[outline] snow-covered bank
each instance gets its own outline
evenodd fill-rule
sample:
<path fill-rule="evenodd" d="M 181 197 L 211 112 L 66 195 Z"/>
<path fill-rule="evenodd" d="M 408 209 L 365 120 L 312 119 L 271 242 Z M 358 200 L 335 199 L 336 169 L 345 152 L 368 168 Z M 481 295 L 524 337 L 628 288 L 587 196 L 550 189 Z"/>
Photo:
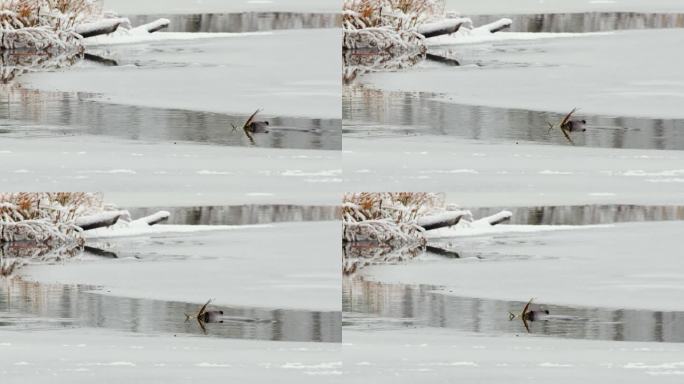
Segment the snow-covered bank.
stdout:
<path fill-rule="evenodd" d="M 21 274 L 25 280 L 49 283 L 80 284 L 103 286 L 103 293 L 120 296 L 191 302 L 202 304 L 209 298 L 214 298 L 217 305 L 333 311 L 340 310 L 341 289 L 339 263 L 341 257 L 339 248 L 341 224 L 336 222 L 274 224 L 270 226 L 245 226 L 226 231 L 215 231 L 199 233 L 154 235 L 115 240 L 117 259 L 76 262 L 60 265 L 35 265 L 26 267 Z"/>
<path fill-rule="evenodd" d="M 37 182 L 56 190 L 107 191 L 107 200 L 121 206 L 184 206 L 244 204 L 255 203 L 322 205 L 338 205 L 340 201 L 339 188 L 341 182 L 340 153 L 332 151 L 246 148 L 164 142 L 156 143 L 110 139 L 104 142 L 99 138 L 91 136 L 61 138 L 3 139 L 0 143 L 0 161 L 3 165 L 0 175 L 0 182 L 6 190 L 25 191 L 34 189 Z"/>
<path fill-rule="evenodd" d="M 255 11 L 268 12 L 340 12 L 340 2 L 336 0 L 213 0 L 147 0 L 143 1 L 133 0 L 105 0 L 104 5 L 105 9 L 110 9 L 122 14 L 183 14 L 206 13 L 245 12 Z"/>
<path fill-rule="evenodd" d="M 684 204 L 684 154 L 679 151 L 617 149 L 502 143 L 490 143 L 439 136 L 366 139 L 345 137 L 343 155 L 344 180 L 342 189 L 346 191 L 447 191 L 447 201 L 456 201 L 463 206 L 514 206 L 616 203 L 649 204 Z"/>
<path fill-rule="evenodd" d="M 447 10 L 457 11 L 466 14 L 527 14 L 550 13 L 591 12 L 616 12 L 620 11 L 643 12 L 684 12 L 684 3 L 678 0 L 550 0 L 517 0 L 513 2 L 505 0 L 481 0 L 477 1 L 467 0 L 446 0 L 446 6 Z"/>
<path fill-rule="evenodd" d="M 580 108 L 582 113 L 622 116 L 668 118 L 683 118 L 684 112 L 680 107 L 684 94 L 684 74 L 678 65 L 684 58 L 681 48 L 682 34 L 678 28 L 657 30 L 619 31 L 607 34 L 591 34 L 581 37 L 500 42 L 459 47 L 457 58 L 492 64 L 483 66 L 445 67 L 389 73 L 375 73 L 361 78 L 368 87 L 391 91 L 442 93 L 444 100 L 461 104 L 514 108 L 565 113 L 574 107 Z"/>
<path fill-rule="evenodd" d="M 421 328 L 404 330 L 391 330 L 367 332 L 347 329 L 343 330 L 343 353 L 345 383 L 384 383 L 447 382 L 473 382 L 489 384 L 538 382 L 542 383 L 573 384 L 579 382 L 595 383 L 604 382 L 637 383 L 679 383 L 684 373 L 684 347 L 680 344 L 648 343 L 574 340 L 563 340 L 552 338 L 472 335 L 443 329 Z"/>
<path fill-rule="evenodd" d="M 83 383 L 162 382 L 166 384 L 220 381 L 228 378 L 244 382 L 275 382 L 320 383 L 322 379 L 328 382 L 342 374 L 341 345 L 334 344 L 279 342 L 189 337 L 183 336 L 145 336 L 95 329 L 76 329 L 70 330 L 36 331 L 26 332 L 0 331 L 0 379 L 4 384 L 35 383 Z"/>
<path fill-rule="evenodd" d="M 97 100 L 111 103 L 245 115 L 260 107 L 270 116 L 329 118 L 341 118 L 341 93 L 340 89 L 341 61 L 339 44 L 342 33 L 340 29 L 319 29 L 315 30 L 288 30 L 265 33 L 231 34 L 227 37 L 192 40 L 192 48 L 188 47 L 188 41 L 161 41 L 127 46 L 117 45 L 114 54 L 122 59 L 122 65 L 92 68 L 77 66 L 64 71 L 33 73 L 22 77 L 20 81 L 25 88 L 49 91 L 84 92 L 98 95 Z M 158 32 L 145 37 L 151 39 L 166 39 L 167 33 Z M 173 34 L 179 36 L 192 37 L 197 34 Z"/>
<path fill-rule="evenodd" d="M 266 36 L 271 34 L 271 32 L 255 32 L 233 33 L 210 33 L 194 32 L 196 33 L 179 32 L 150 33 L 146 31 L 137 31 L 133 30 L 129 31 L 124 30 L 113 34 L 96 36 L 84 40 L 84 45 L 91 48 L 114 45 L 131 44 L 138 44 L 171 41 L 178 41 L 197 40 L 217 38 L 242 38 L 250 36 Z"/>
<path fill-rule="evenodd" d="M 681 252 L 678 241 L 684 227 L 684 222 L 621 223 L 610 226 L 590 226 L 585 229 L 499 235 L 491 235 L 491 241 L 459 239 L 457 245 L 471 252 L 495 253 L 502 256 L 495 260 L 447 259 L 429 262 L 414 262 L 403 265 L 370 266 L 362 272 L 365 279 L 379 282 L 413 284 L 426 284 L 444 286 L 443 294 L 524 302 L 534 296 L 537 302 L 580 307 L 592 307 L 646 309 L 666 311 L 684 310 L 684 304 L 680 299 L 684 290 L 684 269 L 681 265 Z"/>

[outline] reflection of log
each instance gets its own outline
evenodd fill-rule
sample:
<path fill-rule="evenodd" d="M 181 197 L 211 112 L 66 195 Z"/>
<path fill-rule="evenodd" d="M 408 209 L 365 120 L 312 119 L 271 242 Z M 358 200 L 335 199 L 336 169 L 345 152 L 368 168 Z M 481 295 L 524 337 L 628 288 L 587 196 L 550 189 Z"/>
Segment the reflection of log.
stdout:
<path fill-rule="evenodd" d="M 119 65 L 117 61 L 112 59 L 110 59 L 93 54 L 89 53 L 84 53 L 83 58 L 86 60 L 101 64 L 105 66 L 117 66 Z"/>
<path fill-rule="evenodd" d="M 108 227 L 115 224 L 122 216 L 128 216 L 128 211 L 110 211 L 108 212 L 104 212 L 93 215 L 80 217 L 75 220 L 75 224 L 79 227 L 85 231 L 98 228 L 104 227 Z"/>
<path fill-rule="evenodd" d="M 84 245 L 84 252 L 92 254 L 96 256 L 108 258 L 118 258 L 117 254 L 113 252 L 104 250 L 96 247 L 86 245 L 85 247 Z"/>
<path fill-rule="evenodd" d="M 124 18 L 115 18 L 111 19 L 104 19 L 96 22 L 79 24 L 75 28 L 75 32 L 82 36 L 84 38 L 92 37 L 94 36 L 111 33 L 117 30 L 120 25 L 129 23 L 128 19 Z"/>
<path fill-rule="evenodd" d="M 425 216 L 418 219 L 417 224 L 421 227 L 425 229 L 426 231 L 444 227 L 447 227 L 455 225 L 465 216 L 466 217 L 470 216 L 470 212 L 466 211 L 448 211 L 435 215 L 429 216 Z"/>
<path fill-rule="evenodd" d="M 454 33 L 458 31 L 464 23 L 470 23 L 470 19 L 464 18 L 455 18 L 453 19 L 446 19 L 438 21 L 439 22 L 425 23 L 418 27 L 418 32 L 426 38 L 448 34 Z"/>
<path fill-rule="evenodd" d="M 449 258 L 460 258 L 460 256 L 457 252 L 444 249 L 443 248 L 432 245 L 427 245 L 426 247 L 426 251 L 442 256 Z"/>
<path fill-rule="evenodd" d="M 427 60 L 438 62 L 446 65 L 453 66 L 460 66 L 460 64 L 457 60 L 442 56 L 430 53 L 427 53 L 425 57 L 426 57 Z"/>

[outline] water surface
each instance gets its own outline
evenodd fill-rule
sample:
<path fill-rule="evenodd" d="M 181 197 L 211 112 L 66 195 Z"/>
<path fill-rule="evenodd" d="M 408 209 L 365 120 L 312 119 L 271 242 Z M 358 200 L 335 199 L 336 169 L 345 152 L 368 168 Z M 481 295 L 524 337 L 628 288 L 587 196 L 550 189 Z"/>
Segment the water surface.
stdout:
<path fill-rule="evenodd" d="M 520 334 L 527 333 L 521 320 L 510 321 L 508 312 L 519 313 L 526 303 L 522 302 L 495 300 L 454 296 L 455 292 L 439 293 L 440 287 L 427 285 L 388 284 L 364 281 L 359 278 L 343 280 L 343 326 L 364 329 L 379 329 L 427 327 L 451 328 L 460 331 L 493 334 L 511 333 Z M 548 309 L 553 316 L 546 321 L 530 321 L 530 334 L 537 335 L 578 339 L 630 341 L 684 342 L 684 312 L 670 312 L 635 310 L 614 310 L 599 308 L 583 308 L 543 304 L 543 308 Z"/>
<path fill-rule="evenodd" d="M 23 281 L 19 279 L 6 280 L 0 279 L 0 328 L 28 331 L 32 330 L 88 327 L 117 329 L 129 332 L 149 334 L 162 333 L 206 335 L 195 320 L 185 321 L 185 313 L 195 314 L 202 305 L 179 302 L 117 297 L 97 293 L 97 287 L 77 285 L 43 284 Z M 341 316 L 339 312 L 320 312 L 278 309 L 213 306 L 210 308 L 224 311 L 224 322 L 205 324 L 207 336 L 215 337 L 287 341 L 341 342 Z"/>
<path fill-rule="evenodd" d="M 549 132 L 547 122 L 558 123 L 565 114 L 540 111 L 458 104 L 445 101 L 448 96 L 432 93 L 400 92 L 369 89 L 361 85 L 355 84 L 343 87 L 343 135 L 358 137 L 425 135 L 451 136 L 484 141 L 519 141 L 561 145 L 570 145 L 557 129 Z M 577 146 L 612 148 L 667 149 L 684 150 L 684 119 L 663 119 L 620 117 L 583 114 L 580 109 L 574 117 L 587 120 L 587 131 L 571 133 L 572 138 Z"/>
<path fill-rule="evenodd" d="M 270 133 L 253 134 L 251 139 L 239 128 L 233 130 L 232 125 L 241 127 L 253 111 L 246 111 L 246 115 L 235 115 L 177 109 L 155 108 L 108 103 L 93 100 L 97 95 L 85 93 L 61 92 L 41 92 L 5 87 L 4 92 L 0 92 L 0 137 L 25 138 L 88 135 L 117 137 L 123 139 L 141 141 L 175 141 L 231 146 L 255 146 L 259 147 L 336 150 L 341 149 L 340 119 L 318 119 L 270 116 L 264 112 L 259 118 L 270 122 Z"/>

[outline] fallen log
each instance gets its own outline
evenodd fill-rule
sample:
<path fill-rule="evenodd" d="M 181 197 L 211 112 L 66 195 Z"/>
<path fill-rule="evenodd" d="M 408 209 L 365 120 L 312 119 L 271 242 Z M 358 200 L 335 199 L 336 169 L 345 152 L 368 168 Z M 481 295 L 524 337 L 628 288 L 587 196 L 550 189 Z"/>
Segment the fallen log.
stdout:
<path fill-rule="evenodd" d="M 483 30 L 491 33 L 495 33 L 508 28 L 512 25 L 512 20 L 507 18 L 503 18 L 494 22 L 487 24 L 481 26 L 474 29 L 474 30 L 481 31 Z"/>
<path fill-rule="evenodd" d="M 425 59 L 432 61 L 451 66 L 460 66 L 460 63 L 455 59 L 453 59 L 435 54 L 430 53 L 426 53 Z"/>
<path fill-rule="evenodd" d="M 138 26 L 132 29 L 136 31 L 142 30 L 151 33 L 167 28 L 170 24 L 170 20 L 164 18 L 160 18 L 152 22 Z"/>
<path fill-rule="evenodd" d="M 114 18 L 110 19 L 105 19 L 94 22 L 80 24 L 75 27 L 75 32 L 85 38 L 96 36 L 104 34 L 108 34 L 112 33 L 118 29 L 122 25 L 130 25 L 130 21 L 126 18 Z"/>
<path fill-rule="evenodd" d="M 493 226 L 496 225 L 506 222 L 510 220 L 512 216 L 512 212 L 504 210 L 493 215 L 479 219 L 475 222 L 483 222 Z"/>
<path fill-rule="evenodd" d="M 113 225 L 122 217 L 128 217 L 129 215 L 128 211 L 109 211 L 87 216 L 82 216 L 76 219 L 74 224 L 79 227 L 85 231 L 103 227 L 108 227 Z"/>
<path fill-rule="evenodd" d="M 460 256 L 457 252 L 448 250 L 443 248 L 432 245 L 426 245 L 426 251 L 432 253 L 437 254 L 437 255 L 449 258 L 460 258 Z"/>
<path fill-rule="evenodd" d="M 167 211 L 159 211 L 151 215 L 143 217 L 139 219 L 135 220 L 135 222 L 143 222 L 151 226 L 167 220 L 170 216 L 170 213 Z"/>
<path fill-rule="evenodd" d="M 464 24 L 470 24 L 471 20 L 467 18 L 449 18 L 451 19 L 446 19 L 435 22 L 421 24 L 417 29 L 418 33 L 422 35 L 426 38 L 428 38 L 457 32 Z"/>
<path fill-rule="evenodd" d="M 439 228 L 445 227 L 449 227 L 455 225 L 464 217 L 470 217 L 471 213 L 468 211 L 447 211 L 436 215 L 426 216 L 422 217 L 417 220 L 417 224 L 425 230 L 427 231 Z"/>

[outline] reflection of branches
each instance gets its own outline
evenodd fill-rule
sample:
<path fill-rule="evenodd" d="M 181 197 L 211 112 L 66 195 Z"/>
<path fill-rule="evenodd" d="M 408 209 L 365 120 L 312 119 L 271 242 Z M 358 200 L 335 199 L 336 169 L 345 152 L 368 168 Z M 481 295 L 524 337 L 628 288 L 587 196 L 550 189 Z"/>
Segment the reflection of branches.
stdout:
<path fill-rule="evenodd" d="M 76 243 L 68 244 L 56 247 L 45 244 L 40 244 L 33 242 L 14 242 L 10 243 L 3 243 L 0 247 L 0 277 L 5 277 L 10 276 L 18 269 L 28 264 L 37 262 L 46 263 L 51 263 L 60 262 L 66 259 L 71 258 L 80 253 L 82 246 Z"/>
<path fill-rule="evenodd" d="M 19 53 L 7 51 L 0 52 L 0 82 L 6 84 L 12 81 L 18 76 L 24 73 L 30 72 L 52 70 L 72 65 L 81 58 L 81 54 L 77 53 L 62 53 L 54 54 L 46 52 L 34 53 Z"/>
<path fill-rule="evenodd" d="M 394 55 L 387 52 L 361 51 L 348 51 L 343 52 L 344 69 L 343 80 L 345 84 L 350 83 L 360 75 L 371 72 L 390 71 L 395 71 L 410 67 L 423 60 L 425 56 L 423 52 L 410 51 L 394 54 Z"/>
<path fill-rule="evenodd" d="M 423 245 L 417 243 L 400 247 L 395 247 L 373 243 L 366 242 L 364 243 L 345 243 L 343 247 L 343 274 L 350 275 L 367 266 L 372 265 L 395 264 L 402 263 L 412 259 L 421 253 L 424 249 Z"/>

